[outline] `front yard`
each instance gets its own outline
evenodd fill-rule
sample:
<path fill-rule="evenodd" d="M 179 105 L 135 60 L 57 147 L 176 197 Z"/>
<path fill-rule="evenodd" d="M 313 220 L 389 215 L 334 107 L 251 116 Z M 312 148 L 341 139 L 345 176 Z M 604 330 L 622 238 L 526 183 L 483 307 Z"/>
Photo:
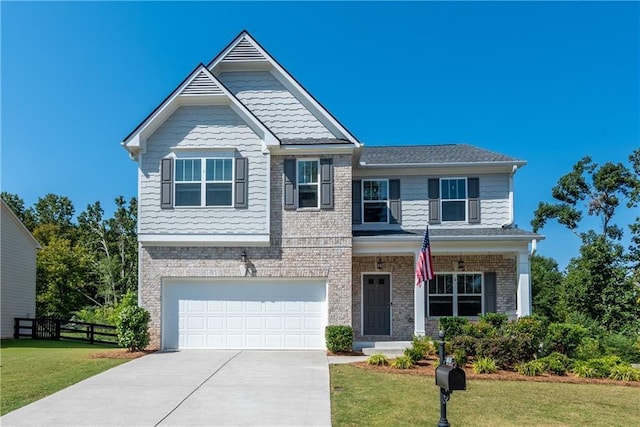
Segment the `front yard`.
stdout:
<path fill-rule="evenodd" d="M 114 346 L 104 346 L 65 341 L 26 340 L 5 340 L 1 341 L 0 356 L 1 363 L 0 368 L 1 382 L 0 405 L 0 416 L 51 394 L 66 387 L 127 361 L 126 359 L 104 358 L 95 358 L 95 354 L 114 350 Z"/>
<path fill-rule="evenodd" d="M 458 426 L 539 426 L 543 425 L 582 426 L 640 425 L 640 412 L 637 407 L 640 400 L 640 387 L 628 387 L 617 385 L 549 383 L 542 382 L 485 380 L 467 379 L 467 391 L 455 391 L 447 406 L 449 423 Z M 439 389 L 435 385 L 433 377 L 379 372 L 348 365 L 330 365 L 332 421 L 334 426 L 391 426 L 436 425 L 439 419 Z"/>

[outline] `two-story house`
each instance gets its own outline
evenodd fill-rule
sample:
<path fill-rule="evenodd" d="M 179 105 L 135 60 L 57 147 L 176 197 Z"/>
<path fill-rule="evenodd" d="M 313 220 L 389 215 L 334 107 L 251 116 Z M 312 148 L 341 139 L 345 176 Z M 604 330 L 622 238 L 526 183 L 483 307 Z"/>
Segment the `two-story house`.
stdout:
<path fill-rule="evenodd" d="M 199 64 L 169 96 L 123 140 L 123 145 L 138 164 L 139 206 L 139 301 L 151 314 L 152 345 L 166 349 L 183 348 L 324 349 L 324 328 L 328 325 L 352 325 L 357 340 L 409 340 L 413 334 L 434 334 L 439 316 L 475 316 L 488 312 L 501 312 L 520 317 L 531 313 L 529 250 L 541 236 L 513 228 L 513 174 L 526 162 L 469 145 L 365 147 L 246 32 L 240 34 L 207 65 Z M 424 232 L 429 223 L 436 278 L 425 286 L 415 287 L 414 271 Z"/>

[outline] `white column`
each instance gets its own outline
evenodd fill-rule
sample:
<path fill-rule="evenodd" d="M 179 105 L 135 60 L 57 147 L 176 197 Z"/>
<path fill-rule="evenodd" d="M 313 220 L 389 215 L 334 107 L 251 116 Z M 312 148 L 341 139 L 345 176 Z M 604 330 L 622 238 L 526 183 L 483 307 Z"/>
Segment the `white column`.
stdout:
<path fill-rule="evenodd" d="M 420 287 L 415 286 L 415 276 L 413 281 L 414 287 L 414 335 L 419 336 L 425 336 L 426 333 L 425 328 L 425 292 L 424 285 Z M 414 271 L 419 256 L 419 252 L 414 252 Z"/>
<path fill-rule="evenodd" d="M 517 303 L 518 307 L 517 316 L 522 317 L 527 316 L 532 314 L 532 300 L 530 274 L 530 264 L 528 252 L 519 252 L 517 260 L 518 283 L 517 290 Z"/>

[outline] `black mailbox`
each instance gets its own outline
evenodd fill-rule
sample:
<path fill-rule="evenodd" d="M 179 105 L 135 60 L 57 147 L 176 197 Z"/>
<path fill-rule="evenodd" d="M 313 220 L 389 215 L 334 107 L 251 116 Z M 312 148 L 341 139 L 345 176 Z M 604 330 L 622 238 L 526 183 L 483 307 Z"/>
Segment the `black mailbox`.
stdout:
<path fill-rule="evenodd" d="M 437 385 L 447 391 L 462 390 L 466 390 L 466 377 L 465 372 L 461 368 L 443 364 L 438 366 L 436 369 L 436 385 Z"/>

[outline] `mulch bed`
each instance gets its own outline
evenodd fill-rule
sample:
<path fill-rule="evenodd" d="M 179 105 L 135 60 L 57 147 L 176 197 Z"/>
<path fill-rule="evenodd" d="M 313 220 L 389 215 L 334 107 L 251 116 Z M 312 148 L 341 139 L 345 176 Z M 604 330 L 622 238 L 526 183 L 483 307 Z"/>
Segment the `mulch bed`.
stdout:
<path fill-rule="evenodd" d="M 152 353 L 157 350 L 147 350 L 134 352 L 130 352 L 126 349 L 119 348 L 107 351 L 96 353 L 91 354 L 92 359 L 108 358 L 117 359 L 135 359 Z"/>
<path fill-rule="evenodd" d="M 494 374 L 474 374 L 471 365 L 466 365 L 464 369 L 467 379 L 514 381 L 552 382 L 561 383 L 590 384 L 603 384 L 636 387 L 640 387 L 640 381 L 619 381 L 608 379 L 586 378 L 579 378 L 570 373 L 565 376 L 552 375 L 546 374 L 539 376 L 526 376 L 512 371 L 500 370 Z M 420 361 L 415 367 L 408 369 L 399 369 L 388 366 L 377 366 L 369 365 L 365 362 L 357 362 L 351 364 L 362 369 L 387 373 L 435 377 L 435 369 L 433 363 L 435 359 Z"/>

